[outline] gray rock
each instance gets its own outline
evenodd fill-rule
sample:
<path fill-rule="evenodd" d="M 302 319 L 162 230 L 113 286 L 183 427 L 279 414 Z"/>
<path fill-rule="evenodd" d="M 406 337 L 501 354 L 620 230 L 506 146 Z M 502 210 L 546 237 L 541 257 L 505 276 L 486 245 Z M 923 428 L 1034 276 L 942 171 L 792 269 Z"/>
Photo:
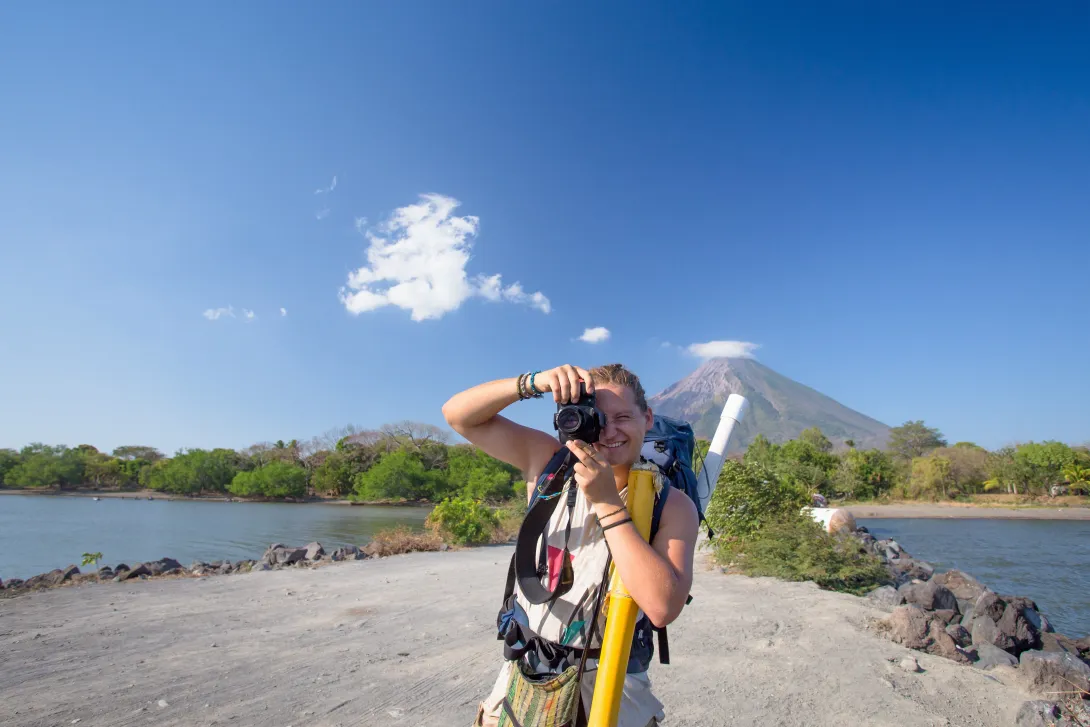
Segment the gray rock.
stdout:
<path fill-rule="evenodd" d="M 268 563 L 264 561 L 258 561 L 253 564 L 251 571 L 265 571 L 272 570 L 272 566 Z"/>
<path fill-rule="evenodd" d="M 123 581 L 143 576 L 147 576 L 151 575 L 151 571 L 147 566 L 147 564 L 140 564 L 132 569 L 118 573 L 117 580 Z"/>
<path fill-rule="evenodd" d="M 969 664 L 971 660 L 957 645 L 938 620 L 931 620 L 929 627 L 928 639 L 930 643 L 926 649 L 928 653 L 946 658 L 960 663 Z"/>
<path fill-rule="evenodd" d="M 1046 617 L 1034 608 L 1023 608 L 1022 614 L 1028 623 L 1041 633 L 1054 632 L 1054 629 Z"/>
<path fill-rule="evenodd" d="M 907 672 L 914 673 L 921 671 L 918 661 L 913 657 L 906 657 L 899 662 L 900 668 Z"/>
<path fill-rule="evenodd" d="M 927 614 L 917 606 L 912 604 L 897 607 L 883 622 L 891 640 L 912 649 L 926 649 L 930 644 L 928 637 L 929 629 L 929 620 Z"/>
<path fill-rule="evenodd" d="M 1079 658 L 1069 653 L 1057 652 L 1024 651 L 1019 661 L 1020 671 L 1028 688 L 1035 693 L 1069 693 L 1078 690 L 1090 693 L 1090 667 Z"/>
<path fill-rule="evenodd" d="M 73 564 L 64 569 L 62 573 L 62 580 L 66 581 L 70 579 L 74 576 L 80 574 L 80 569 Z"/>
<path fill-rule="evenodd" d="M 1061 717 L 1061 712 L 1059 707 L 1055 702 L 1043 701 L 1028 701 L 1023 704 L 1016 718 L 1016 727 L 1052 727 L 1058 723 Z"/>
<path fill-rule="evenodd" d="M 945 631 L 954 641 L 959 647 L 968 647 L 972 642 L 971 635 L 967 629 L 960 624 L 951 624 L 946 626 Z"/>
<path fill-rule="evenodd" d="M 120 563 L 113 569 L 115 574 L 119 574 L 122 571 L 126 571 L 130 570 L 129 565 L 122 563 Z"/>
<path fill-rule="evenodd" d="M 1040 634 L 1041 643 L 1040 650 L 1047 652 L 1064 652 L 1079 655 L 1078 643 L 1060 634 L 1052 632 L 1045 632 Z"/>
<path fill-rule="evenodd" d="M 992 591 L 986 589 L 978 599 L 974 607 L 974 611 L 977 616 L 986 616 L 994 622 L 998 622 L 1002 616 L 1007 604 Z"/>
<path fill-rule="evenodd" d="M 279 548 L 272 551 L 269 562 L 275 565 L 290 565 L 301 561 L 306 558 L 307 548 Z"/>
<path fill-rule="evenodd" d="M 973 619 L 975 618 L 975 603 L 961 610 L 963 615 L 961 621 L 962 625 L 969 629 L 971 629 Z M 959 606 L 962 604 L 959 601 Z"/>
<path fill-rule="evenodd" d="M 957 601 L 953 593 L 944 586 L 932 581 L 920 584 L 913 584 L 904 586 L 902 592 L 905 598 L 906 602 L 915 604 L 928 611 L 947 610 L 957 610 Z"/>
<path fill-rule="evenodd" d="M 944 627 L 949 624 L 954 623 L 960 620 L 960 615 L 956 610 L 950 609 L 938 609 L 934 611 L 934 619 L 941 622 Z"/>
<path fill-rule="evenodd" d="M 25 581 L 17 578 L 7 580 L 6 588 L 13 589 L 23 587 Z"/>
<path fill-rule="evenodd" d="M 977 660 L 973 665 L 980 669 L 987 669 L 1002 665 L 1016 666 L 1019 660 L 1007 652 L 989 643 L 973 644 L 977 652 Z"/>
<path fill-rule="evenodd" d="M 997 628 L 1004 639 L 1004 643 L 996 643 L 1017 656 L 1027 650 L 1040 648 L 1041 643 L 1039 634 L 1023 616 L 1023 610 L 1019 608 L 1013 603 L 1009 603 L 1006 608 L 1002 617 L 997 624 Z M 1010 648 L 1005 644 L 1008 640 L 1011 644 Z"/>
<path fill-rule="evenodd" d="M 307 560 L 314 561 L 319 560 L 322 555 L 325 555 L 325 551 L 322 545 L 317 542 L 310 542 L 305 548 L 305 556 Z"/>
<path fill-rule="evenodd" d="M 115 574 L 112 569 L 108 566 L 104 566 L 98 570 L 98 574 L 101 580 L 107 580 L 113 578 Z"/>
<path fill-rule="evenodd" d="M 975 603 L 985 590 L 984 586 L 973 577 L 958 570 L 951 570 L 934 577 L 939 583 L 951 591 L 959 601 L 970 601 Z M 960 608 L 964 612 L 965 608 Z"/>
<path fill-rule="evenodd" d="M 898 590 L 891 586 L 881 586 L 868 593 L 867 597 L 876 601 L 881 604 L 893 607 L 901 605 L 904 601 L 904 597 Z"/>
<path fill-rule="evenodd" d="M 1009 647 L 1013 648 L 1013 640 L 1004 638 L 996 624 L 990 619 L 984 616 L 977 616 L 972 623 L 970 630 L 973 645 L 979 646 L 983 644 L 989 644 L 1004 649 Z"/>

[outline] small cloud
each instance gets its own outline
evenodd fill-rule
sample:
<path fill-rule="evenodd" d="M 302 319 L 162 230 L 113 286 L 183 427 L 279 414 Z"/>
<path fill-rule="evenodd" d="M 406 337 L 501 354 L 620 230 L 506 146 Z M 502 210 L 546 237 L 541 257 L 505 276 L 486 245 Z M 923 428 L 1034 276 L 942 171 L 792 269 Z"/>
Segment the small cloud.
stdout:
<path fill-rule="evenodd" d="M 339 298 L 347 310 L 355 315 L 391 305 L 410 311 L 413 321 L 436 319 L 457 309 L 470 297 L 482 297 L 490 301 L 505 301 L 528 305 L 547 314 L 552 309 L 548 298 L 541 292 L 527 293 L 518 282 L 504 286 L 500 275 L 478 275 L 470 279 L 465 270 L 479 225 L 479 217 L 453 215 L 460 203 L 453 198 L 437 194 L 421 195 L 419 202 L 395 210 L 388 221 L 380 225 L 377 232 L 364 229 L 366 219 L 356 218 L 356 228 L 368 241 L 367 264 L 350 273 L 346 286 L 340 289 Z"/>
<path fill-rule="evenodd" d="M 203 316 L 209 320 L 214 321 L 225 316 L 235 318 L 233 307 L 229 306 L 228 307 L 224 307 L 212 309 L 208 309 L 203 312 Z"/>
<path fill-rule="evenodd" d="M 354 225 L 356 230 L 359 234 L 364 235 L 366 230 L 367 218 L 365 217 L 356 217 L 354 221 Z"/>
<path fill-rule="evenodd" d="M 327 207 L 326 207 L 314 213 L 317 220 L 322 220 L 329 216 L 331 210 Z"/>
<path fill-rule="evenodd" d="M 248 322 L 253 320 L 256 318 L 256 314 L 251 310 L 246 309 L 242 309 L 242 312 L 245 319 Z"/>
<path fill-rule="evenodd" d="M 695 343 L 688 346 L 688 352 L 702 359 L 719 358 L 753 358 L 755 349 L 759 348 L 759 344 L 741 341 L 709 341 L 702 343 Z"/>
<path fill-rule="evenodd" d="M 314 193 L 316 195 L 327 194 L 332 192 L 336 188 L 337 184 L 337 177 L 338 176 L 334 175 L 330 184 L 328 187 L 316 189 Z"/>
<path fill-rule="evenodd" d="M 285 317 L 287 316 L 287 312 L 286 308 L 282 307 L 279 309 L 281 317 Z"/>
<path fill-rule="evenodd" d="M 674 347 L 672 343 L 668 341 L 662 341 L 660 345 L 661 348 L 669 348 Z"/>
<path fill-rule="evenodd" d="M 588 343 L 597 343 L 602 342 L 608 339 L 610 335 L 610 331 L 604 327 L 595 327 L 591 328 L 586 328 L 578 340 Z"/>

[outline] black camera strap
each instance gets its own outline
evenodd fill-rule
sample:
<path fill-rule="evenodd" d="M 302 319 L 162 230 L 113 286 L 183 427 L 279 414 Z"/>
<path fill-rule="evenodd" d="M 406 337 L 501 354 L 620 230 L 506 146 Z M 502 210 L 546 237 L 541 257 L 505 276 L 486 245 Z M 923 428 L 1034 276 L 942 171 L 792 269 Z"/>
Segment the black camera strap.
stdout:
<path fill-rule="evenodd" d="M 549 602 L 569 591 L 574 581 L 574 574 L 566 543 L 560 562 L 561 571 L 555 591 L 542 584 L 537 561 L 537 543 L 544 534 L 560 500 L 560 496 L 576 459 L 574 454 L 563 446 L 550 460 L 542 476 L 534 501 L 526 515 L 518 533 L 513 561 L 513 571 L 522 595 L 532 604 L 540 604 Z M 570 510 L 573 503 L 567 503 Z"/>

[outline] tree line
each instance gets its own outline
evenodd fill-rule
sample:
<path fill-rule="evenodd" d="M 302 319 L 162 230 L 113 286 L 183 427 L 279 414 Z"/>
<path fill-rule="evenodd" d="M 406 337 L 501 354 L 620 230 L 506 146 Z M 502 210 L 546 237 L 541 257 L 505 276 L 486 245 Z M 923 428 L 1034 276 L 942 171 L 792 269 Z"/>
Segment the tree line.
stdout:
<path fill-rule="evenodd" d="M 176 494 L 197 495 L 229 494 L 242 497 L 299 498 L 310 496 L 342 497 L 362 501 L 439 501 L 456 496 L 479 501 L 502 502 L 526 492 L 519 471 L 467 444 L 450 444 L 447 434 L 435 426 L 404 421 L 376 430 L 362 430 L 349 425 L 304 442 L 296 440 L 259 443 L 243 450 L 222 448 L 180 450 L 171 458 L 148 446 L 122 446 L 107 454 L 90 445 L 69 446 L 34 443 L 20 450 L 0 449 L 0 480 L 6 487 L 24 489 L 93 487 L 97 489 L 133 490 L 143 488 Z"/>
<path fill-rule="evenodd" d="M 186 495 L 228 494 L 243 497 L 298 498 L 314 495 L 368 501 L 439 501 L 456 496 L 478 501 L 502 502 L 525 494 L 521 474 L 469 444 L 450 444 L 447 433 L 435 426 L 403 421 L 372 431 L 347 426 L 303 442 L 296 440 L 259 443 L 243 450 L 221 448 L 181 450 L 170 458 L 149 446 L 123 446 L 107 454 L 87 444 L 72 448 L 34 443 L 18 451 L 0 448 L 0 482 L 11 488 L 46 488 L 147 489 Z M 1059 485 L 1074 494 L 1090 494 L 1090 449 L 1054 441 L 1022 443 L 991 451 L 967 441 L 949 446 L 940 431 L 912 420 L 893 429 L 886 449 L 857 449 L 849 439 L 846 450 L 835 453 L 832 442 L 817 428 L 806 429 L 794 440 L 775 444 L 760 434 L 745 451 L 743 463 L 759 465 L 788 486 L 838 499 L 871 499 L 883 497 L 942 499 L 981 493 L 1042 495 Z M 699 454 L 707 453 L 708 441 L 698 441 Z"/>
<path fill-rule="evenodd" d="M 871 499 L 885 497 L 908 499 L 949 499 L 981 493 L 1003 493 L 1034 496 L 1049 494 L 1053 487 L 1065 488 L 1070 494 L 1090 494 L 1090 447 L 1074 447 L 1058 441 L 1030 442 L 1008 446 L 992 451 L 970 442 L 958 442 L 951 447 L 938 429 L 929 427 L 922 421 L 911 421 L 893 429 L 886 449 L 859 449 L 848 439 L 846 451 L 834 452 L 832 442 L 817 428 L 807 429 L 796 439 L 777 445 L 760 435 L 749 446 L 742 458 L 745 464 L 759 465 L 790 486 L 836 499 Z"/>

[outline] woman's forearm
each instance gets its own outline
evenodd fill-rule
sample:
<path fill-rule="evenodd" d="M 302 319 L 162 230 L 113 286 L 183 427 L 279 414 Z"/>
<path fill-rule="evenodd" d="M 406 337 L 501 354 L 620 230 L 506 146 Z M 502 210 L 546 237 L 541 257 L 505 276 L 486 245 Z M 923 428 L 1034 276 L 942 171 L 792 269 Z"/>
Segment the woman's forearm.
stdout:
<path fill-rule="evenodd" d="M 457 394 L 447 401 L 442 410 L 445 419 L 453 429 L 464 436 L 467 430 L 485 423 L 492 419 L 504 409 L 519 400 L 516 377 L 487 382 L 478 385 Z"/>
<path fill-rule="evenodd" d="M 632 522 L 607 529 L 605 533 L 617 572 L 629 593 L 655 626 L 664 626 L 673 621 L 681 612 L 687 595 L 674 568 L 652 545 L 645 541 Z M 606 519 L 605 523 L 615 522 L 623 518 L 623 514 Z M 603 508 L 603 514 L 610 512 L 613 508 Z"/>

